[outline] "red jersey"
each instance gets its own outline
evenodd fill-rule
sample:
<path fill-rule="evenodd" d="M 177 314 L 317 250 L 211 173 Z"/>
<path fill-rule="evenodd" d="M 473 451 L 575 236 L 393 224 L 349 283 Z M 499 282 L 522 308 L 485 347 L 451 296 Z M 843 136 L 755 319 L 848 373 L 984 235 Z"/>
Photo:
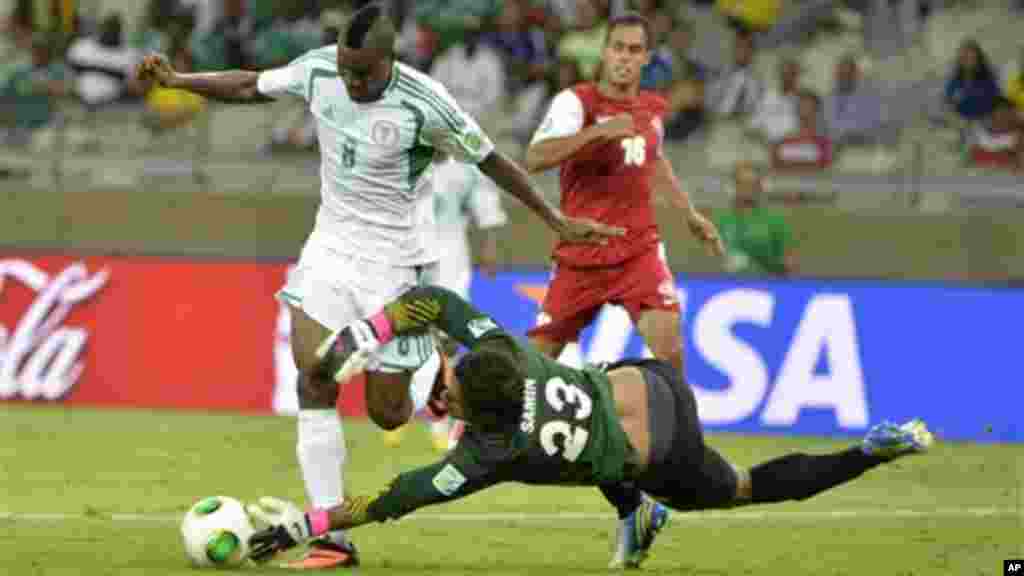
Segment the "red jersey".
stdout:
<path fill-rule="evenodd" d="M 575 85 L 571 90 L 582 104 L 583 118 L 581 130 L 624 113 L 632 114 L 637 133 L 635 137 L 593 143 L 582 149 L 562 165 L 560 172 L 561 210 L 568 216 L 590 218 L 603 223 L 624 228 L 627 232 L 623 237 L 610 238 L 608 244 L 601 246 L 558 242 L 553 255 L 557 262 L 574 267 L 594 267 L 615 265 L 638 255 L 656 245 L 660 240 L 652 206 L 652 179 L 661 151 L 664 132 L 662 118 L 668 108 L 666 100 L 653 92 L 641 91 L 635 98 L 628 100 L 609 99 L 600 94 L 595 83 Z"/>

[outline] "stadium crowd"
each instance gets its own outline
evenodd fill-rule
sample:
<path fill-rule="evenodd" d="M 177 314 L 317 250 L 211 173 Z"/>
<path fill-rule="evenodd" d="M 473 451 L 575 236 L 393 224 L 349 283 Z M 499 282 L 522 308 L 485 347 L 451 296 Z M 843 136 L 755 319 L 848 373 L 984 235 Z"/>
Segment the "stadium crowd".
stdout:
<path fill-rule="evenodd" d="M 494 135 L 525 146 L 554 94 L 564 87 L 596 77 L 608 17 L 629 8 L 644 14 L 651 22 L 655 48 L 643 78 L 643 87 L 661 92 L 669 102 L 665 137 L 679 142 L 724 119 L 742 126 L 744 135 L 763 146 L 771 169 L 780 172 L 812 172 L 830 168 L 847 148 L 893 141 L 895 137 L 882 89 L 864 78 L 861 55 L 846 53 L 835 62 L 833 91 L 820 95 L 803 84 L 804 65 L 797 56 L 781 58 L 776 82 L 768 82 L 756 70 L 760 38 L 775 24 L 786 1 L 691 0 L 684 2 L 657 0 L 389 0 L 400 29 L 399 50 L 404 60 L 426 71 L 445 84 L 461 104 Z M 147 51 L 165 52 L 181 70 L 263 69 L 285 64 L 307 50 L 332 41 L 346 14 L 367 2 L 314 0 L 280 3 L 269 0 L 150 0 L 134 33 L 128 36 L 122 14 L 112 13 L 93 23 L 66 7 L 74 2 L 54 2 L 55 11 L 38 10 L 47 0 L 18 0 L 2 26 L 17 55 L 0 72 L 5 144 L 28 147 L 57 119 L 57 98 L 71 98 L 91 112 L 109 104 L 128 101 L 142 104 L 141 122 L 156 136 L 193 122 L 207 104 L 190 93 L 166 89 L 146 90 L 133 79 L 133 66 Z M 1000 71 L 975 41 L 967 40 L 950 68 L 939 120 L 960 130 L 957 145 L 966 166 L 1021 171 L 1024 100 L 1024 57 Z M 693 49 L 698 31 L 691 14 L 712 11 L 730 25 L 732 49 L 724 64 L 703 62 Z M 297 105 L 293 113 L 276 119 L 265 149 L 270 153 L 316 148 L 315 128 L 310 115 Z M 869 2 L 847 1 L 845 7 L 863 10 Z M 931 8 L 931 1 L 919 0 L 923 14 Z M 87 139 L 84 146 L 101 144 Z"/>

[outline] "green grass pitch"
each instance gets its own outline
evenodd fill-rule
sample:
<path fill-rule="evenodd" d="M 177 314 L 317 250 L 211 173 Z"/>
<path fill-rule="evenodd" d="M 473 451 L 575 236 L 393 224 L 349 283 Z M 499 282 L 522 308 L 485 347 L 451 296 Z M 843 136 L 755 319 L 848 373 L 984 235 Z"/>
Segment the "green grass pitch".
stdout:
<path fill-rule="evenodd" d="M 194 575 L 203 573 L 189 567 L 180 544 L 177 523 L 182 513 L 199 497 L 222 494 L 248 500 L 269 494 L 301 501 L 304 495 L 294 455 L 295 425 L 293 418 L 219 414 L 69 409 L 52 406 L 0 405 L 0 574 L 14 576 L 99 574 Z M 712 514 L 675 514 L 642 571 L 651 574 L 792 576 L 803 575 L 971 576 L 1002 574 L 1002 559 L 1024 557 L 1021 505 L 1024 447 L 940 442 L 932 452 L 871 471 L 858 481 L 806 502 L 754 507 Z M 366 527 L 351 533 L 363 556 L 358 573 L 373 575 L 468 574 L 549 575 L 606 574 L 613 520 L 597 490 L 582 488 L 529 488 L 509 484 L 446 506 L 433 507 L 398 523 Z M 347 421 L 344 428 L 349 452 L 345 484 L 351 492 L 374 493 L 398 472 L 434 459 L 424 425 L 410 427 L 400 448 L 384 448 L 377 430 L 364 421 Z M 791 451 L 827 451 L 846 443 L 822 438 L 755 437 L 718 434 L 709 441 L 737 463 L 747 465 Z M 248 566 L 238 573 L 292 573 L 271 567 Z"/>

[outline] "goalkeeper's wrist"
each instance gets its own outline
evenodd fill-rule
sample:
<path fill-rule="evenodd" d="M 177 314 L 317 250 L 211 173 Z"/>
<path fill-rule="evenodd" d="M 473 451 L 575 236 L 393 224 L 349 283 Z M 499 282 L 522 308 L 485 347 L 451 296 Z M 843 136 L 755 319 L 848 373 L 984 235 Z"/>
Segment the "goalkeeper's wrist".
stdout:
<path fill-rule="evenodd" d="M 366 321 L 370 326 L 375 334 L 379 343 L 383 345 L 390 341 L 394 336 L 394 330 L 391 322 L 384 309 L 366 319 Z"/>
<path fill-rule="evenodd" d="M 314 509 L 309 510 L 306 514 L 306 521 L 310 531 L 311 538 L 315 538 L 327 533 L 330 528 L 329 512 L 325 509 Z"/>

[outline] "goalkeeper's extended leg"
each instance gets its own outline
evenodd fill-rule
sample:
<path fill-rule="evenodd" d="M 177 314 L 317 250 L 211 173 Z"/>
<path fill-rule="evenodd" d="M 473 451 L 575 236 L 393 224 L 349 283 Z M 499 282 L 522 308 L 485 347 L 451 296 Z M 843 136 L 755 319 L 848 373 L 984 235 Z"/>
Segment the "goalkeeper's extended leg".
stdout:
<path fill-rule="evenodd" d="M 837 453 L 824 455 L 791 454 L 757 465 L 750 469 L 748 481 L 741 484 L 740 500 L 752 503 L 762 503 L 792 500 L 803 500 L 859 477 L 868 470 L 903 456 L 925 452 L 935 441 L 922 420 L 912 420 L 901 425 L 886 422 L 873 427 L 859 445 Z"/>
<path fill-rule="evenodd" d="M 756 465 L 748 471 L 736 469 L 714 450 L 705 446 L 705 457 L 699 471 L 685 471 L 675 491 L 664 499 L 670 507 L 680 510 L 694 510 L 736 507 L 746 505 L 807 499 L 857 478 L 870 469 L 907 455 L 925 452 L 935 441 L 922 420 L 912 420 L 901 425 L 885 423 L 873 427 L 860 444 L 836 453 L 820 455 L 793 453 Z"/>

